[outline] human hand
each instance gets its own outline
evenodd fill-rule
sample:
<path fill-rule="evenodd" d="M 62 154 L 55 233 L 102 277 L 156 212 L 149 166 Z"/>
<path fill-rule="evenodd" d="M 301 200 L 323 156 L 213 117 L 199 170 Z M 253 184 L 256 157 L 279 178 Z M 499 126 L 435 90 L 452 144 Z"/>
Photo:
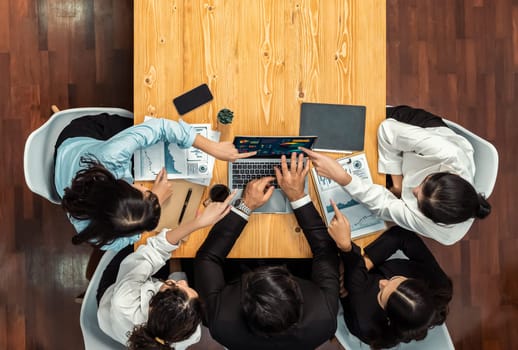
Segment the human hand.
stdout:
<path fill-rule="evenodd" d="M 329 235 L 333 238 L 339 249 L 343 251 L 348 252 L 352 249 L 351 238 L 351 233 L 350 224 L 348 220 L 340 211 L 333 200 L 331 200 L 331 204 L 333 207 L 335 214 L 329 225 L 328 230 Z"/>
<path fill-rule="evenodd" d="M 323 176 L 330 179 L 334 181 L 342 186 L 348 185 L 352 178 L 342 167 L 337 161 L 329 157 L 311 150 L 303 147 L 299 147 L 303 152 L 307 154 L 319 176 Z"/>
<path fill-rule="evenodd" d="M 158 174 L 151 189 L 151 190 L 157 197 L 160 205 L 162 206 L 173 193 L 172 186 L 168 181 L 167 177 L 167 173 L 164 167 L 163 167 Z"/>
<path fill-rule="evenodd" d="M 309 170 L 309 163 L 305 167 L 303 163 L 304 156 L 301 152 L 297 159 L 297 155 L 294 151 L 291 155 L 291 159 L 290 170 L 288 167 L 285 154 L 281 156 L 281 169 L 275 166 L 275 170 L 277 182 L 286 195 L 288 199 L 292 202 L 305 196 L 304 187 L 305 178 Z"/>
<path fill-rule="evenodd" d="M 225 141 L 223 142 L 216 142 L 197 134 L 193 143 L 193 146 L 207 153 L 220 160 L 233 162 L 237 159 L 250 157 L 256 154 L 256 152 L 239 153 L 235 147 L 232 142 Z"/>
<path fill-rule="evenodd" d="M 236 159 L 240 159 L 250 157 L 256 154 L 256 151 L 252 152 L 239 153 L 232 142 L 224 141 L 222 142 L 216 143 L 211 151 L 213 156 L 218 159 L 226 161 L 234 162 Z"/>
<path fill-rule="evenodd" d="M 227 215 L 230 210 L 230 202 L 235 195 L 237 191 L 235 190 L 228 195 L 226 199 L 222 202 L 210 202 L 199 216 L 197 216 L 195 220 L 197 224 L 201 227 L 206 227 L 214 224 L 220 220 Z"/>
<path fill-rule="evenodd" d="M 275 188 L 269 183 L 276 179 L 273 177 L 263 177 L 263 178 L 251 180 L 247 185 L 243 193 L 242 198 L 246 206 L 252 210 L 252 211 L 262 206 L 269 200 L 273 193 Z"/>

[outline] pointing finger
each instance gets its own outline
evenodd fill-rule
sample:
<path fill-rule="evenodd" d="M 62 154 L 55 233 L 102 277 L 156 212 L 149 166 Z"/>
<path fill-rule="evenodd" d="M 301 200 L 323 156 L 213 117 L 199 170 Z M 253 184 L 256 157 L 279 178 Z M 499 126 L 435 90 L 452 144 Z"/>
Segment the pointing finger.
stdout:
<path fill-rule="evenodd" d="M 238 153 L 235 158 L 238 159 L 247 158 L 253 156 L 257 154 L 257 151 L 254 151 L 250 152 Z"/>

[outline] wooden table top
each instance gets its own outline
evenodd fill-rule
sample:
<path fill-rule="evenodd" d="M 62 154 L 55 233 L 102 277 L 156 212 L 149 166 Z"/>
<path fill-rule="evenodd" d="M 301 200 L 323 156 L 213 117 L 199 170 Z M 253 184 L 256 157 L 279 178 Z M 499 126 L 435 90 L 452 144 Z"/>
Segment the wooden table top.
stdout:
<path fill-rule="evenodd" d="M 203 83 L 207 83 L 214 96 L 211 102 L 183 116 L 184 121 L 191 123 L 210 123 L 214 129 L 222 130 L 222 139 L 231 141 L 234 135 L 298 135 L 300 108 L 302 102 L 366 105 L 365 149 L 374 182 L 384 184 L 384 176 L 377 173 L 377 150 L 376 131 L 379 124 L 385 117 L 386 91 L 386 2 L 381 0 L 358 0 L 294 1 L 268 0 L 228 1 L 194 0 L 188 2 L 164 0 L 135 0 L 134 5 L 134 105 L 135 123 L 142 122 L 145 115 L 158 116 L 178 120 L 179 116 L 172 103 L 173 98 Z M 293 215 L 273 214 L 254 214 L 229 255 L 234 258 L 255 257 L 311 257 L 310 249 Z M 174 253 L 174 257 L 193 257 L 209 232 L 205 229 L 194 233 Z M 221 108 L 228 108 L 234 111 L 234 120 L 231 126 L 218 126 L 216 115 Z M 227 183 L 227 168 L 225 162 L 217 160 L 212 183 Z M 374 239 L 375 235 L 354 241 L 363 247 Z M 313 187 L 309 193 L 319 209 Z"/>

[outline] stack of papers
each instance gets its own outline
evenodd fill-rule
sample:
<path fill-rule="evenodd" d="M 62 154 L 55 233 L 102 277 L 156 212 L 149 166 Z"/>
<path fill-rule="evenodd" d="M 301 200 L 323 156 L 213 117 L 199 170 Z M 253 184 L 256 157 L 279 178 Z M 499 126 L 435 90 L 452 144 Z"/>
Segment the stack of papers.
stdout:
<path fill-rule="evenodd" d="M 134 175 L 136 181 L 154 180 L 162 168 L 165 167 L 168 175 L 168 179 L 184 179 L 188 181 L 206 186 L 209 185 L 213 175 L 213 170 L 215 162 L 215 158 L 196 148 L 192 147 L 186 149 L 182 149 L 175 144 L 171 144 L 167 142 L 161 142 L 144 149 L 138 150 L 134 155 Z M 191 124 L 197 133 L 213 141 L 219 141 L 220 133 L 211 129 L 211 124 Z"/>

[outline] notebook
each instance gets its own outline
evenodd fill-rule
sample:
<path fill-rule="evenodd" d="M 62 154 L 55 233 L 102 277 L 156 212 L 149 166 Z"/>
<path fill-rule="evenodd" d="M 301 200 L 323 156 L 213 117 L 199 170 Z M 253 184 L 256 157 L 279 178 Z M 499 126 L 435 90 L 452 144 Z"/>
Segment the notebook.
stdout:
<path fill-rule="evenodd" d="M 256 155 L 252 157 L 244 159 L 239 159 L 232 163 L 228 162 L 228 185 L 231 190 L 237 189 L 238 192 L 235 198 L 240 198 L 242 192 L 246 185 L 250 180 L 267 176 L 275 176 L 274 167 L 280 166 L 281 160 L 281 155 L 287 155 L 289 164 L 289 158 L 293 152 L 301 153 L 298 147 L 303 147 L 311 149 L 317 138 L 312 136 L 236 136 L 233 143 L 240 153 L 257 151 Z M 276 187 L 270 200 L 261 207 L 253 212 L 266 213 L 290 213 L 292 210 L 287 198 L 274 181 L 272 184 Z M 308 182 L 306 177 L 306 192 Z"/>
<path fill-rule="evenodd" d="M 364 149 L 365 119 L 366 107 L 364 106 L 312 103 L 302 103 L 301 107 L 299 135 L 315 135 L 319 137 L 314 146 L 315 150 L 331 152 L 345 152 L 360 151 Z"/>

